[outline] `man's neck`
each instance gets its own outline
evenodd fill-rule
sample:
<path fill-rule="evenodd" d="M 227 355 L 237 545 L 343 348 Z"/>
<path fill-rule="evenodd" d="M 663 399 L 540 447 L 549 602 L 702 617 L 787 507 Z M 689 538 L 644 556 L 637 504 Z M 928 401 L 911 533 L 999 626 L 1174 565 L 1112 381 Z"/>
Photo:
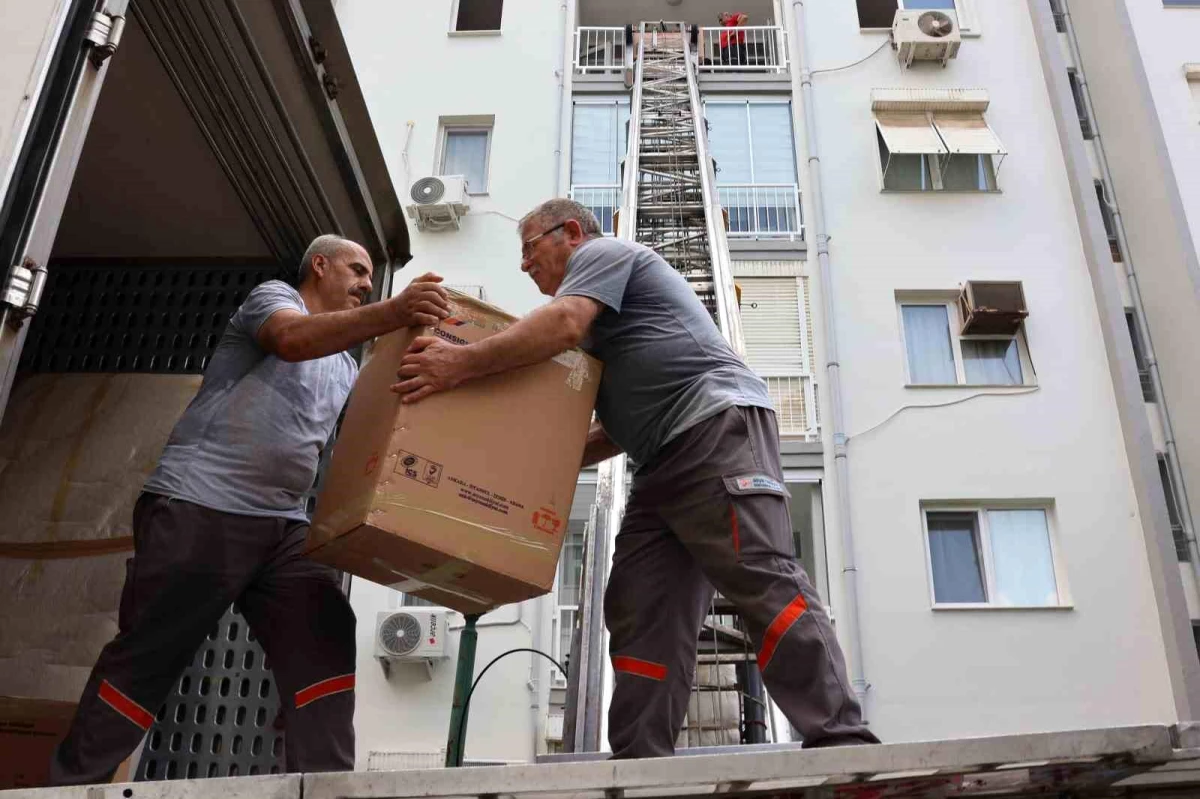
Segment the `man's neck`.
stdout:
<path fill-rule="evenodd" d="M 312 281 L 307 281 L 299 287 L 298 291 L 309 314 L 316 314 L 325 312 L 327 310 L 324 306 L 318 293 L 315 286 Z"/>

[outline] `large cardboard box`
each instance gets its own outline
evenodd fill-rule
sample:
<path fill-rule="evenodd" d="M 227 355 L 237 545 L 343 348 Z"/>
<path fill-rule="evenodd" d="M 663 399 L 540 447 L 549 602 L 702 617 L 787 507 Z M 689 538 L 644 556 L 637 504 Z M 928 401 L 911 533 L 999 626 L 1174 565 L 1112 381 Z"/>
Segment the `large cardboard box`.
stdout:
<path fill-rule="evenodd" d="M 485 303 L 456 293 L 452 298 L 452 316 L 436 327 L 398 331 L 379 339 L 354 389 L 317 505 L 309 540 L 310 556 L 345 571 L 468 614 L 544 594 L 552 588 L 601 373 L 600 363 L 579 351 L 569 351 L 540 364 L 470 382 L 407 406 L 389 389 L 405 351 L 415 336 L 432 334 L 457 345 L 476 342 L 506 329 L 515 318 Z"/>
<path fill-rule="evenodd" d="M 0 790 L 43 787 L 48 784 L 50 761 L 53 751 L 66 734 L 77 707 L 76 703 L 42 699 L 0 696 Z M 116 783 L 130 781 L 132 755 L 118 767 L 111 782 Z"/>

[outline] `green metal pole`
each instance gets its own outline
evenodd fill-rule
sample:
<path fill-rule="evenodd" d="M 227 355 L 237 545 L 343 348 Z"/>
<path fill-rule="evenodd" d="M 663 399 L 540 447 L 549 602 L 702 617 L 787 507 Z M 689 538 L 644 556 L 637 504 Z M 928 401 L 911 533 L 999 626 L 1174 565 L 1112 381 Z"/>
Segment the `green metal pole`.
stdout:
<path fill-rule="evenodd" d="M 445 764 L 446 768 L 462 766 L 469 709 L 465 703 L 471 687 L 475 666 L 477 642 L 477 633 L 476 624 L 480 615 L 465 615 L 465 624 L 460 637 L 455 683 Z"/>

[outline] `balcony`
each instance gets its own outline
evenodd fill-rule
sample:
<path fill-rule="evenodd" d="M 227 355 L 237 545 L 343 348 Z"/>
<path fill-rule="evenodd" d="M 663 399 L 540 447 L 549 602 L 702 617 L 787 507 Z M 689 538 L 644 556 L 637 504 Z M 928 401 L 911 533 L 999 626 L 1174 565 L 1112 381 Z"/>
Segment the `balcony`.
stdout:
<path fill-rule="evenodd" d="M 617 184 L 573 184 L 570 188 L 569 197 L 588 208 L 597 216 L 603 235 L 615 235 L 615 213 L 620 208 L 622 188 Z"/>
<path fill-rule="evenodd" d="M 726 73 L 739 73 L 752 72 L 779 73 L 786 72 L 788 67 L 788 53 L 785 30 L 778 26 L 740 26 L 736 27 L 704 27 L 700 29 L 698 45 L 698 66 L 701 72 Z"/>
<path fill-rule="evenodd" d="M 778 376 L 760 375 L 767 385 L 768 393 L 775 408 L 779 433 L 782 438 L 816 441 L 820 439 L 820 421 L 816 397 L 816 388 L 812 376 Z"/>
<path fill-rule="evenodd" d="M 718 184 L 717 188 L 719 201 L 728 215 L 728 236 L 732 239 L 770 239 L 795 241 L 804 239 L 798 186 L 794 184 Z"/>
<path fill-rule="evenodd" d="M 750 25 L 737 27 L 698 27 L 695 44 L 698 72 L 730 77 L 749 74 L 779 74 L 787 72 L 789 64 L 786 32 L 777 25 Z M 581 26 L 575 30 L 574 71 L 581 75 L 606 75 L 617 79 L 625 69 L 633 66 L 638 35 L 634 32 L 631 43 L 627 39 L 627 29 L 622 26 Z"/>

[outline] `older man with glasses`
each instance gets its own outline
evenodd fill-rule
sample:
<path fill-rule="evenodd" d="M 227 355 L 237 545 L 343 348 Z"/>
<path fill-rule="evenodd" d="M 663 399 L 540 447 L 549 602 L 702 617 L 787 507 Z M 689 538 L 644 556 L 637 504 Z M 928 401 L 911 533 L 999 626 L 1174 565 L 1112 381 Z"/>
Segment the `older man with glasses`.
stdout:
<path fill-rule="evenodd" d="M 816 591 L 795 558 L 788 494 L 783 483 L 776 421 L 766 387 L 729 346 L 686 280 L 655 252 L 636 243 L 603 237 L 594 214 L 574 201 L 555 198 L 521 219 L 522 269 L 552 301 L 497 335 L 465 347 L 428 337 L 417 338 L 403 360 L 393 389 L 410 403 L 472 379 L 540 362 L 578 345 L 606 364 L 596 405 L 600 422 L 589 431 L 583 466 L 626 452 L 637 467 L 617 544 L 604 604 L 615 682 L 609 718 L 610 741 L 614 758 L 670 756 L 684 720 L 695 667 L 699 631 L 716 588 L 740 609 L 757 650 L 757 662 L 770 693 L 810 747 L 879 742 L 862 721 L 837 640 Z"/>

